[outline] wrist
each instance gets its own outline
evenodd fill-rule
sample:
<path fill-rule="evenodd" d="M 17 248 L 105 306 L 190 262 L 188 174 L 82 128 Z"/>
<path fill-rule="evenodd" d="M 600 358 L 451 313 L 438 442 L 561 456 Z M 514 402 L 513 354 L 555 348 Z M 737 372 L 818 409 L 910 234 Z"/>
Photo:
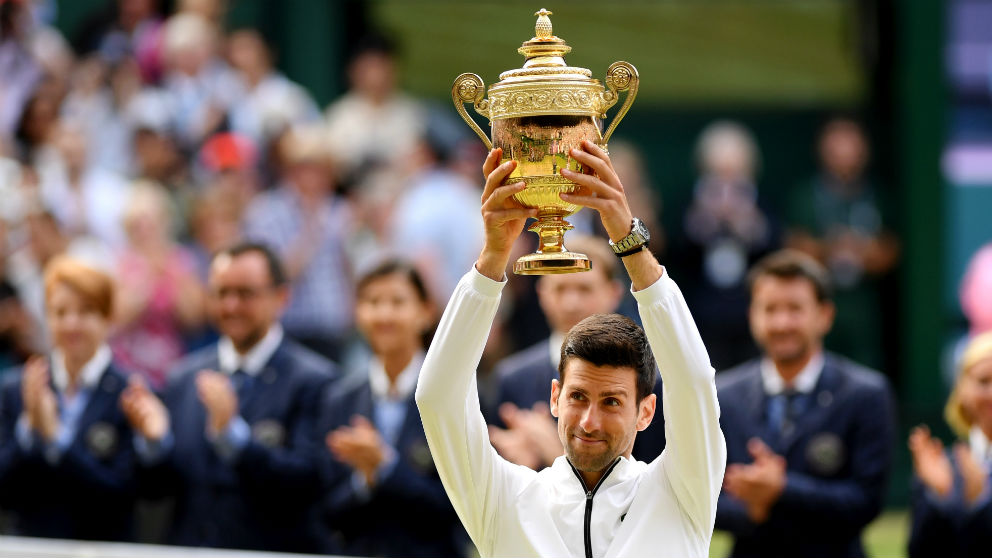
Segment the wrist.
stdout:
<path fill-rule="evenodd" d="M 484 250 L 480 255 L 475 265 L 478 272 L 484 276 L 495 281 L 500 282 L 504 281 L 506 274 L 506 267 L 509 260 L 509 253 L 499 253 L 488 250 Z"/>

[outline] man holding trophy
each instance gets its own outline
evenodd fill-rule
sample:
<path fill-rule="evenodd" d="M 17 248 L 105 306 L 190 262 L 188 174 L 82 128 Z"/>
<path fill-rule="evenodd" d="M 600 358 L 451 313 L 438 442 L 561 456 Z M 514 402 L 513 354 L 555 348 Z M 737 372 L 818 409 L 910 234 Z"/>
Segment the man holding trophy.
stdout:
<path fill-rule="evenodd" d="M 502 149 L 492 149 L 484 165 L 486 183 L 481 203 L 486 243 L 474 268 L 461 279 L 446 309 L 420 374 L 416 396 L 429 445 L 446 491 L 466 529 L 483 556 L 707 556 L 726 459 L 712 366 L 679 289 L 645 246 L 649 235 L 637 219 L 633 218 L 621 184 L 605 151 L 586 139 L 567 153 L 584 171 L 558 170 L 575 188 L 559 195 L 564 202 L 597 210 L 613 247 L 628 272 L 645 330 L 619 315 L 601 314 L 588 317 L 569 331 L 562 345 L 559 378 L 549 385 L 551 411 L 558 419 L 558 433 L 566 453 L 541 473 L 504 461 L 490 444 L 479 404 L 475 372 L 506 282 L 505 271 L 513 244 L 529 217 L 536 217 L 540 209 L 524 206 L 515 196 L 529 186 L 523 181 L 505 183 L 519 163 L 511 159 L 500 164 Z M 630 458 L 635 435 L 651 423 L 657 402 L 652 392 L 656 358 L 664 381 L 667 448 L 650 465 Z"/>

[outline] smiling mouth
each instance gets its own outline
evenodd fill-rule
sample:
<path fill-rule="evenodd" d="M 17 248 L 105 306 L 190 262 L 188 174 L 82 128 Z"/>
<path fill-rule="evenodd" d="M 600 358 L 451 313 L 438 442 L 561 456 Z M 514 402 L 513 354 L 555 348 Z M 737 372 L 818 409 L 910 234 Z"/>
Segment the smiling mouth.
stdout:
<path fill-rule="evenodd" d="M 577 435 L 573 435 L 575 439 L 579 440 L 581 443 L 586 444 L 605 443 L 605 440 L 597 439 L 587 438 Z"/>

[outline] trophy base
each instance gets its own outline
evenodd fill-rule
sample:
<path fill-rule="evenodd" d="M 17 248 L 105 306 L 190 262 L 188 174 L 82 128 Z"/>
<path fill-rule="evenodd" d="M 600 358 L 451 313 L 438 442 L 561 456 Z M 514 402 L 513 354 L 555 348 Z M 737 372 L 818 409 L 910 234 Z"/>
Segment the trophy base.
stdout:
<path fill-rule="evenodd" d="M 586 255 L 579 253 L 567 252 L 541 253 L 534 253 L 521 257 L 514 263 L 513 272 L 519 275 L 543 275 L 573 273 L 591 270 L 591 262 Z"/>

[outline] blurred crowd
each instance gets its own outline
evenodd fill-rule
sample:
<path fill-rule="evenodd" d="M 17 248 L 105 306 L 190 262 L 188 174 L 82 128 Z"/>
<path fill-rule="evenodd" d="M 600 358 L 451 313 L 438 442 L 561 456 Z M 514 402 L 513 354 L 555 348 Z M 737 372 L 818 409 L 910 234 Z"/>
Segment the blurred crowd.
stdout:
<path fill-rule="evenodd" d="M 94 25 L 85 44 L 73 49 L 52 25 L 49 1 L 0 0 L 0 370 L 0 527 L 5 533 L 361 555 L 462 555 L 468 544 L 436 476 L 411 395 L 437 313 L 482 247 L 479 207 L 484 149 L 448 111 L 439 111 L 399 90 L 395 46 L 387 36 L 370 35 L 356 44 L 347 65 L 348 90 L 324 108 L 277 69 L 271 46 L 257 29 L 225 29 L 222 0 L 182 0 L 167 14 L 152 0 L 118 0 L 113 17 Z M 610 146 L 611 157 L 638 215 L 654 234 L 651 246 L 681 285 L 717 371 L 768 354 L 775 337 L 749 320 L 755 292 L 747 271 L 784 246 L 803 252 L 822 264 L 836 310 L 825 347 L 870 368 L 886 371 L 882 286 L 900 259 L 886 191 L 869 177 L 870 142 L 860 122 L 842 116 L 826 122 L 814 144 L 821 164 L 784 199 L 767 200 L 760 189 L 762 153 L 751 131 L 735 121 L 715 121 L 699 134 L 691 202 L 660 220 L 661 203 L 638 147 L 618 141 Z M 567 246 L 593 259 L 593 273 L 511 280 L 478 376 L 495 448 L 517 463 L 540 469 L 562 452 L 546 402 L 563 333 L 590 313 L 618 311 L 636 319 L 636 309 L 592 214 L 576 213 Z M 738 472 L 730 492 L 748 508 L 721 526 L 753 541 L 796 525 L 770 515 L 766 494 L 747 483 L 780 465 L 765 449 L 740 446 L 740 457 L 757 468 Z M 926 484 L 950 494 L 940 451 L 927 432 L 917 431 L 912 444 Z M 855 535 L 879 511 L 884 471 L 871 471 L 857 481 L 872 494 L 850 526 Z M 665 446 L 661 420 L 637 438 L 635 457 L 651 461 Z M 817 451 L 841 451 L 823 477 L 854 475 L 842 452 L 856 450 L 840 432 Z M 988 325 L 979 294 L 970 294 L 977 323 Z M 518 255 L 533 251 L 536 237 L 524 235 Z M 972 272 L 971 283 L 987 286 L 989 273 Z M 845 514 L 844 501 L 816 511 Z M 880 449 L 877 466 L 887 470 L 889 455 Z"/>

